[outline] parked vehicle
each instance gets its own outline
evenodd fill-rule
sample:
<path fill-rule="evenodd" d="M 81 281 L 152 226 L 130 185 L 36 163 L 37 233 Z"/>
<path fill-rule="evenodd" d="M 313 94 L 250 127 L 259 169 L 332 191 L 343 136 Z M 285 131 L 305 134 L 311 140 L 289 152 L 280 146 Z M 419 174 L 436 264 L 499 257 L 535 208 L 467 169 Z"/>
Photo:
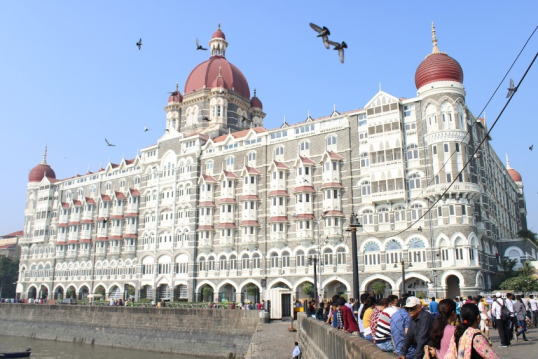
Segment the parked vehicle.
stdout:
<path fill-rule="evenodd" d="M 77 303 L 76 299 L 72 298 L 69 298 L 65 299 L 59 302 L 59 304 L 76 305 Z"/>

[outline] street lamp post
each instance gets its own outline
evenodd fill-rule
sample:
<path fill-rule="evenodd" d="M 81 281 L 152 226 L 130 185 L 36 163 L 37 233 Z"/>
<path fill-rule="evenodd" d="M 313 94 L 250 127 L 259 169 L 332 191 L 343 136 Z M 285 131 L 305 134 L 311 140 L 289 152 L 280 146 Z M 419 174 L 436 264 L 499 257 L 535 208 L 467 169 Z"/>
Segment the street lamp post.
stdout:
<path fill-rule="evenodd" d="M 400 262 L 402 269 L 402 280 L 401 295 L 399 296 L 403 296 L 405 293 L 405 262 L 403 258 L 402 258 Z M 411 267 L 412 265 L 410 262 L 408 267 Z M 395 266 L 396 268 L 396 265 Z"/>
<path fill-rule="evenodd" d="M 358 227 L 359 228 L 363 226 L 359 222 L 357 215 L 356 216 L 353 212 L 350 217 L 350 221 L 349 228 L 345 230 L 351 232 L 352 250 L 352 260 L 353 282 L 353 295 L 354 299 L 359 298 L 359 283 L 358 260 L 358 255 L 357 236 L 356 232 Z"/>

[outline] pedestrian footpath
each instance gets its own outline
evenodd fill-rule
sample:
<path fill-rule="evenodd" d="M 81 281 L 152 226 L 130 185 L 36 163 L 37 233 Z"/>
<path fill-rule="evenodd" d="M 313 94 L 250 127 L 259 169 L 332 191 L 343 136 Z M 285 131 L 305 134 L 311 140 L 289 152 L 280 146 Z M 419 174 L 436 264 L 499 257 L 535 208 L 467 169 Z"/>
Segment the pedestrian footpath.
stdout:
<path fill-rule="evenodd" d="M 281 321 L 273 321 L 267 324 L 259 324 L 255 333 L 252 339 L 249 351 L 245 357 L 247 359 L 265 359 L 284 358 L 291 357 L 294 347 L 294 343 L 298 340 L 297 332 L 290 332 L 288 329 L 291 323 L 290 318 L 287 318 Z M 294 326 L 296 330 L 298 326 L 298 322 L 294 320 Z"/>
<path fill-rule="evenodd" d="M 526 334 L 530 342 L 523 342 L 521 336 L 518 342 L 515 341 L 515 337 L 511 342 L 511 346 L 507 348 L 499 348 L 500 340 L 498 333 L 496 329 L 490 328 L 490 335 L 493 345 L 492 347 L 501 359 L 511 359 L 534 358 L 538 357 L 538 329 L 533 327 L 532 328 L 528 328 L 528 332 Z"/>

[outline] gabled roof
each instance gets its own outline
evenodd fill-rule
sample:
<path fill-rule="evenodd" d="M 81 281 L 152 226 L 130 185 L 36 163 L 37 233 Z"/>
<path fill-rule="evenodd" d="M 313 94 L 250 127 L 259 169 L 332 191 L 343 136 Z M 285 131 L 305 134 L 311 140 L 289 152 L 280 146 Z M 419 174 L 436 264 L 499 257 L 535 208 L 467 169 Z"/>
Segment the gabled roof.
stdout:
<path fill-rule="evenodd" d="M 220 136 L 217 137 L 213 139 L 213 142 L 216 143 L 225 141 L 228 137 L 229 136 L 233 137 L 235 139 L 242 138 L 246 136 L 251 131 L 255 131 L 253 132 L 258 133 L 267 132 L 268 130 L 263 127 L 255 127 L 253 128 L 236 132 L 232 132 L 228 134 Z"/>
<path fill-rule="evenodd" d="M 125 194 L 121 192 L 115 191 L 114 194 L 115 192 L 115 197 L 118 199 L 124 199 L 126 198 Z"/>
<path fill-rule="evenodd" d="M 3 237 L 9 237 L 22 236 L 24 235 L 24 231 L 22 230 L 14 232 L 13 232 L 9 234 L 2 236 Z"/>
<path fill-rule="evenodd" d="M 131 195 L 134 197 L 140 196 L 140 194 L 141 194 L 139 190 L 135 189 L 131 189 L 131 187 L 129 190 Z"/>
<path fill-rule="evenodd" d="M 320 163 L 323 163 L 327 157 L 328 157 L 335 160 L 343 160 L 343 157 L 342 157 L 333 151 L 324 152 L 320 160 Z"/>
<path fill-rule="evenodd" d="M 86 204 L 96 204 L 95 200 L 89 197 L 85 197 L 85 200 Z"/>

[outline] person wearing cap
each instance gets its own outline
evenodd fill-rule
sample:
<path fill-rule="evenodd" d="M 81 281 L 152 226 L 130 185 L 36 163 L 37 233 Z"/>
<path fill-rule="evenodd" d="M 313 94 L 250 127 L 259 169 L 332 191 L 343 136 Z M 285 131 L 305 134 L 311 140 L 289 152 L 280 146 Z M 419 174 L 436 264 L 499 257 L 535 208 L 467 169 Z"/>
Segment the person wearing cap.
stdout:
<path fill-rule="evenodd" d="M 406 334 L 403 345 L 399 353 L 398 359 L 406 359 L 406 354 L 409 347 L 416 342 L 416 347 L 417 347 L 414 358 L 417 359 L 422 359 L 425 353 L 424 348 L 428 342 L 430 334 L 430 330 L 435 319 L 433 315 L 425 310 L 424 309 L 420 300 L 416 297 L 413 296 L 408 298 L 404 307 L 408 312 L 411 318 L 409 328 Z"/>
<path fill-rule="evenodd" d="M 496 318 L 497 327 L 499 334 L 500 339 L 500 343 L 499 347 L 507 347 L 511 345 L 511 338 L 512 336 L 510 328 L 510 319 L 506 320 L 501 320 L 501 312 L 504 305 L 512 314 L 513 312 L 513 306 L 511 300 L 503 300 L 501 292 L 496 292 L 496 298 L 492 305 L 491 313 L 492 317 Z"/>

